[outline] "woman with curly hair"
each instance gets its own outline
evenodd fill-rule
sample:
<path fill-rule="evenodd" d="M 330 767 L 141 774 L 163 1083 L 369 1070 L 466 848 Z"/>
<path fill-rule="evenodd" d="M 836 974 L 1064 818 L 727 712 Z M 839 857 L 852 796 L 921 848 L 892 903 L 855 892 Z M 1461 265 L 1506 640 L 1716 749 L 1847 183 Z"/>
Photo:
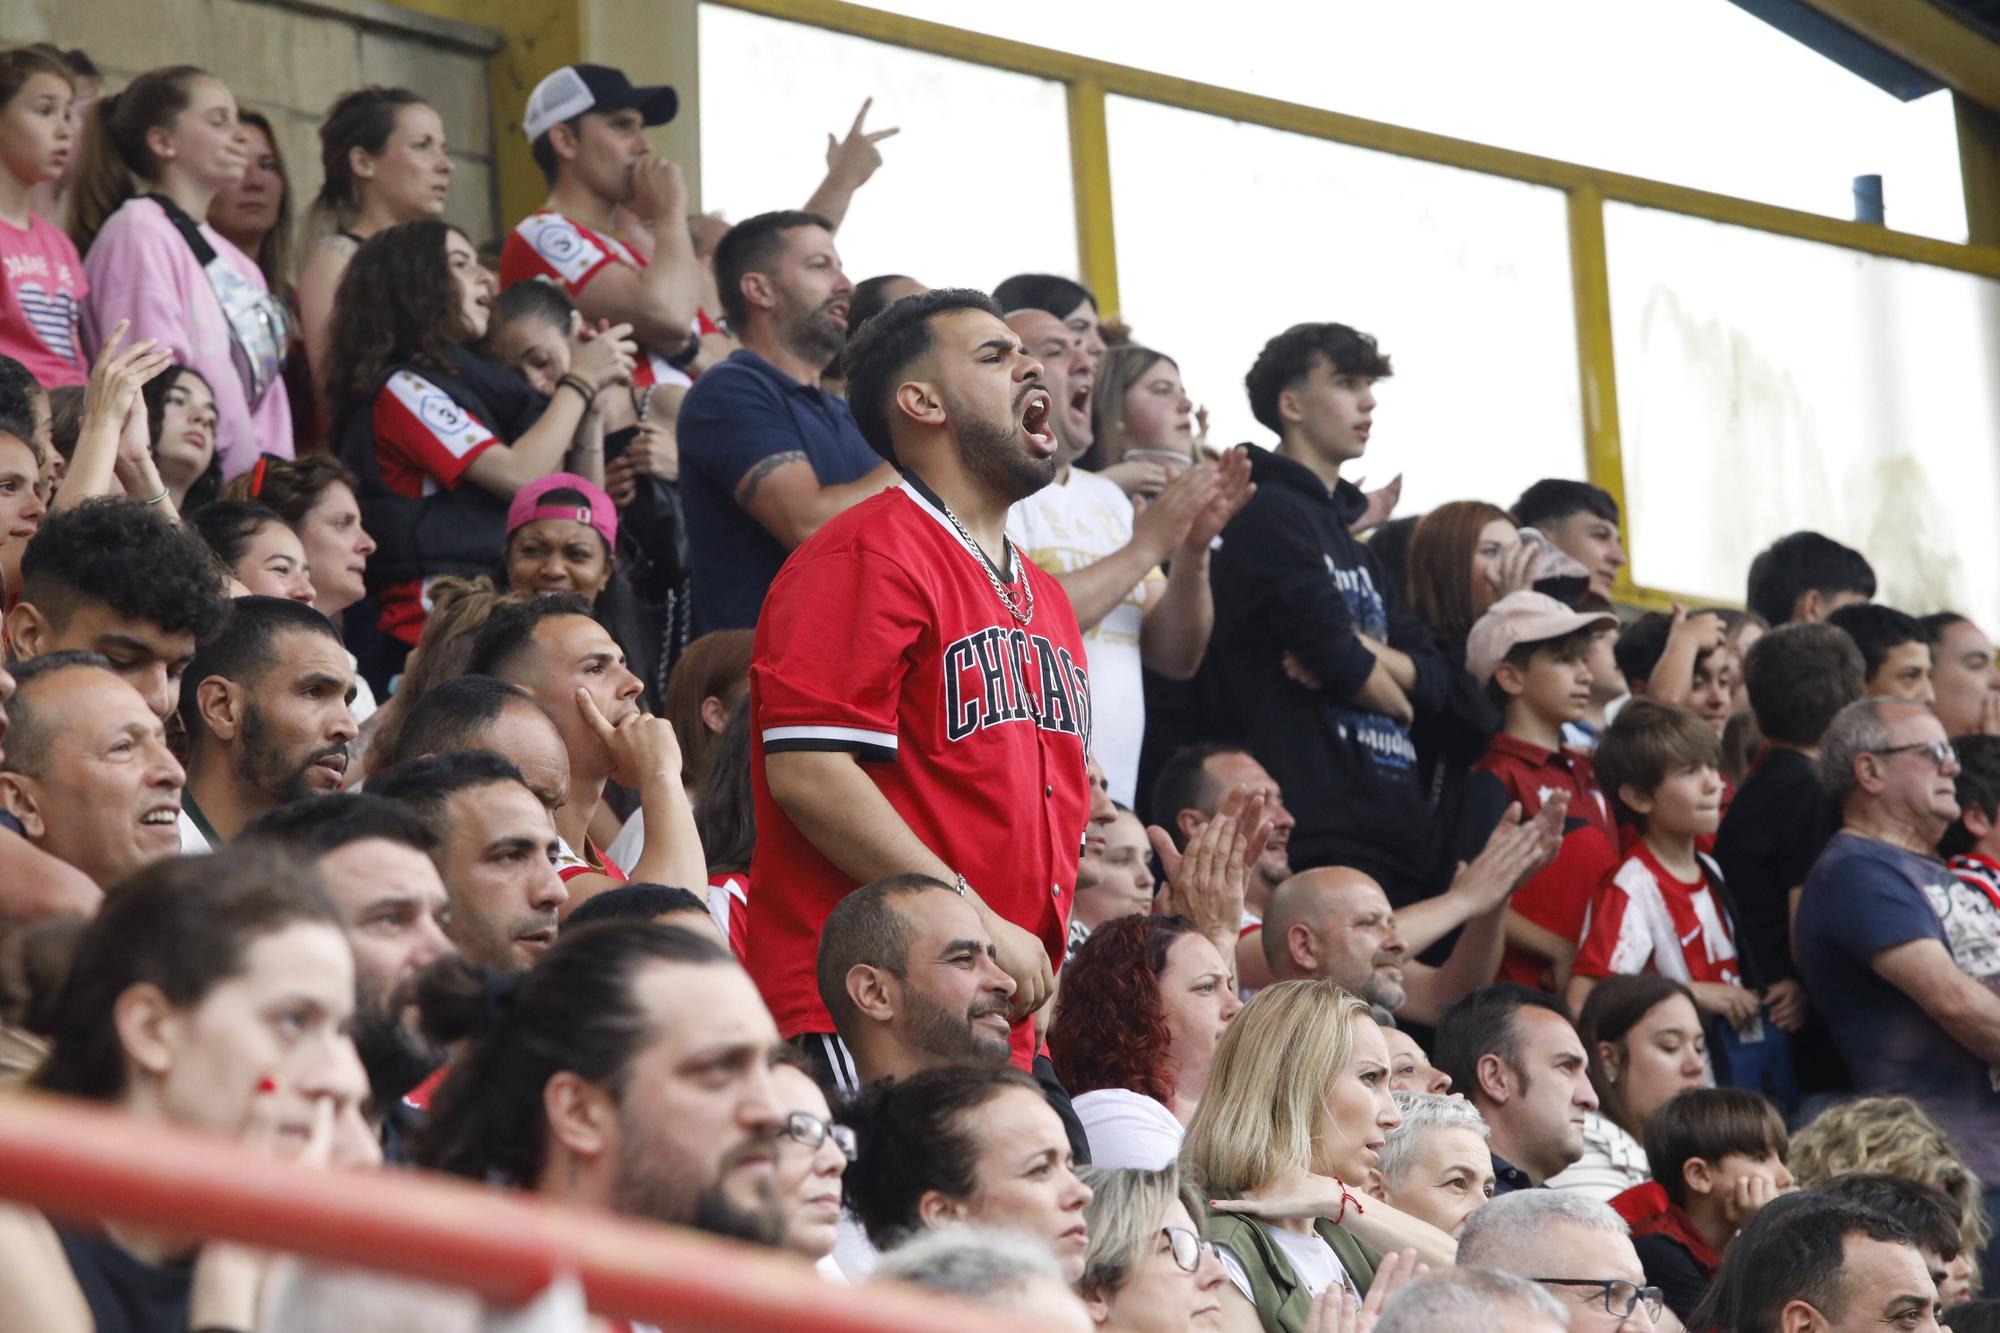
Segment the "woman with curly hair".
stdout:
<path fill-rule="evenodd" d="M 1183 917 L 1145 914 L 1117 918 L 1096 928 L 1065 967 L 1048 1044 L 1052 1060 L 1085 1129 L 1094 1165 L 1110 1169 L 1132 1167 L 1155 1171 L 1174 1162 L 1207 1085 L 1210 1065 L 1228 1025 L 1242 1006 L 1230 981 L 1227 966 L 1214 945 Z"/>
<path fill-rule="evenodd" d="M 1966 1278 L 1975 1292 L 1979 1289 L 1982 1256 L 1992 1237 L 1979 1178 L 1968 1168 L 1947 1133 L 1912 1099 L 1902 1096 L 1870 1096 L 1837 1102 L 1791 1136 L 1787 1163 L 1800 1189 L 1812 1190 L 1837 1176 L 1853 1172 L 1885 1173 L 1932 1186 L 1947 1194 L 1960 1209 L 1961 1251 L 1948 1270 L 1954 1279 Z"/>
<path fill-rule="evenodd" d="M 622 325 L 578 343 L 569 372 L 548 399 L 469 349 L 486 332 L 494 285 L 466 234 L 441 221 L 421 220 L 388 227 L 363 242 L 349 262 L 335 301 L 327 366 L 337 452 L 359 479 L 363 524 L 379 544 L 367 576 L 381 602 L 383 634 L 406 648 L 417 641 L 424 615 L 423 581 L 440 574 L 476 575 L 492 569 L 505 543 L 508 502 L 523 485 L 563 469 L 602 484 L 602 401 L 632 373 L 634 346 Z"/>

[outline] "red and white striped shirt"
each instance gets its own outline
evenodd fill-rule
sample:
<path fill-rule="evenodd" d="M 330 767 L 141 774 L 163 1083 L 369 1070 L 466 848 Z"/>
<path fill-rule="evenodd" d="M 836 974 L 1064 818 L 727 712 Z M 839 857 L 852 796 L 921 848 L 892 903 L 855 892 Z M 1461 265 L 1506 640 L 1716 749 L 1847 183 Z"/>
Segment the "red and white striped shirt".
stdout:
<path fill-rule="evenodd" d="M 1654 972 L 1682 982 L 1740 983 L 1737 952 L 1727 914 L 1710 881 L 1720 882 L 1720 873 L 1706 857 L 1698 857 L 1703 875 L 1691 883 L 1669 873 L 1642 840 L 1592 899 L 1573 970 L 1576 975 L 1599 977 Z"/>

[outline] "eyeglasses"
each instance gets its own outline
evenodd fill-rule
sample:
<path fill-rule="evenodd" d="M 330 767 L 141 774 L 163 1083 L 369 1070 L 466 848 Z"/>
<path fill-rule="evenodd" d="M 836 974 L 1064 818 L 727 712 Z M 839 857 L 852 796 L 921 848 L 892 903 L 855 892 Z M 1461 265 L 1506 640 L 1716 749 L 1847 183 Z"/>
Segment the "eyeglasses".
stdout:
<path fill-rule="evenodd" d="M 858 1144 L 854 1130 L 846 1126 L 831 1124 L 808 1112 L 795 1111 L 786 1115 L 783 1132 L 786 1137 L 809 1149 L 816 1149 L 823 1145 L 830 1137 L 850 1164 L 858 1157 Z"/>
<path fill-rule="evenodd" d="M 1161 1232 L 1169 1241 L 1175 1262 L 1184 1272 L 1196 1272 L 1203 1254 L 1214 1254 L 1216 1250 L 1215 1243 L 1203 1240 L 1194 1233 L 1183 1228 L 1165 1227 Z"/>
<path fill-rule="evenodd" d="M 1600 1288 L 1604 1308 L 1608 1314 L 1621 1318 L 1629 1317 L 1642 1302 L 1651 1320 L 1657 1321 L 1663 1308 L 1663 1291 L 1655 1286 L 1640 1286 L 1625 1280 L 1537 1278 L 1533 1280 L 1540 1284 Z"/>
<path fill-rule="evenodd" d="M 1867 753 L 1886 756 L 1919 751 L 1927 752 L 1939 772 L 1958 761 L 1958 753 L 1949 741 L 1935 740 L 1872 750 Z"/>

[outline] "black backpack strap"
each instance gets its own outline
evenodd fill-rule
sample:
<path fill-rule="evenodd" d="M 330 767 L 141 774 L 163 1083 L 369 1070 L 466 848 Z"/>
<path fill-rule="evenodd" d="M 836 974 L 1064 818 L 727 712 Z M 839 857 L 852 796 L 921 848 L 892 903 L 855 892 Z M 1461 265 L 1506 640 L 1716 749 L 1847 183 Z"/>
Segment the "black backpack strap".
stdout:
<path fill-rule="evenodd" d="M 196 222 L 170 198 L 161 193 L 149 193 L 144 197 L 158 204 L 170 222 L 175 226 L 194 255 L 199 265 L 205 268 L 218 257 L 213 248 L 202 235 Z"/>

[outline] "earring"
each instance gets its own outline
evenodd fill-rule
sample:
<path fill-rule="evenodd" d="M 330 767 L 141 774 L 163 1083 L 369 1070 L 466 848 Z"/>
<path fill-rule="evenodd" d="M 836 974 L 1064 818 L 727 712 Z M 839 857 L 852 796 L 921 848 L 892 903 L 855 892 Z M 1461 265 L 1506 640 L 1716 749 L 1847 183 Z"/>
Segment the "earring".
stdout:
<path fill-rule="evenodd" d="M 1617 1071 L 1614 1069 L 1608 1069 L 1604 1072 L 1607 1085 L 1615 1085 L 1617 1081 Z"/>

